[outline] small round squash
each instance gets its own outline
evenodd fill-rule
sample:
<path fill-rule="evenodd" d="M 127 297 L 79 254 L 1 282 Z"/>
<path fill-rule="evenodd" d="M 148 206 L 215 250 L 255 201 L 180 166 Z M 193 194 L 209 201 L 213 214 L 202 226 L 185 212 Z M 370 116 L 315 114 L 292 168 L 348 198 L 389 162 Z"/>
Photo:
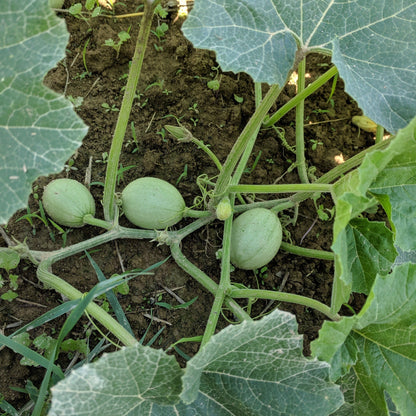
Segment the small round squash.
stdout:
<path fill-rule="evenodd" d="M 177 223 L 183 218 L 185 207 L 185 202 L 178 190 L 171 184 L 161 179 L 150 177 L 144 177 L 135 180 L 126 186 L 122 193 L 121 199 L 124 212 L 128 220 L 136 226 L 147 229 L 164 229 Z"/>
<path fill-rule="evenodd" d="M 84 226 L 83 217 L 88 214 L 95 215 L 95 202 L 89 190 L 82 184 L 74 180 L 62 178 L 54 180 L 45 187 L 42 199 L 44 208 L 50 217 L 59 224 L 75 228 Z"/>
<path fill-rule="evenodd" d="M 264 208 L 255 208 L 245 212 L 236 218 L 233 223 L 231 237 L 231 263 L 236 267 L 246 270 L 252 270 L 262 267 L 271 261 L 277 253 L 280 247 L 282 240 L 282 228 L 279 220 L 276 214 L 269 210 Z"/>

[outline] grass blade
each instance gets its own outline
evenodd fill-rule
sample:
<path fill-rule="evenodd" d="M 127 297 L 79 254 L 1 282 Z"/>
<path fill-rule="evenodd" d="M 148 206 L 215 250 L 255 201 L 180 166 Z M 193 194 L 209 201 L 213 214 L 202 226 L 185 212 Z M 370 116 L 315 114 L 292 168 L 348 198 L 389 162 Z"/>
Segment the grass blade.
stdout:
<path fill-rule="evenodd" d="M 105 293 L 108 300 L 112 308 L 119 323 L 129 332 L 134 336 L 132 329 L 122 307 L 121 306 L 114 292 L 110 289 Z M 101 283 L 107 280 L 105 276 L 97 264 L 86 250 L 86 255 L 94 269 L 98 279 Z"/>

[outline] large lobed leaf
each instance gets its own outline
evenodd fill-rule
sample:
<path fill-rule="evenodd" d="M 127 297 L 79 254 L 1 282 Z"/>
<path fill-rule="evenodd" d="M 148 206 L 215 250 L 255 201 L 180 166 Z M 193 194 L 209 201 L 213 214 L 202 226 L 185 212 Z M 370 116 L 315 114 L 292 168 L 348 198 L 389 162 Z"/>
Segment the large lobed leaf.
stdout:
<path fill-rule="evenodd" d="M 345 83 L 346 90 L 358 103 L 366 115 L 392 132 L 404 127 L 416 114 L 416 99 L 414 92 L 416 81 L 416 2 L 412 0 L 391 0 L 387 1 L 359 0 L 352 1 L 334 0 L 195 0 L 194 7 L 183 26 L 184 35 L 197 47 L 215 50 L 217 59 L 223 70 L 237 72 L 244 71 L 251 75 L 255 81 L 283 85 L 293 67 L 297 49 L 302 50 L 301 55 L 310 52 L 332 53 L 332 59 Z"/>
<path fill-rule="evenodd" d="M 335 184 L 333 193 L 336 204 L 336 215 L 334 223 L 334 241 L 332 247 L 334 252 L 337 272 L 335 276 L 332 305 L 334 311 L 338 311 L 342 304 L 348 301 L 351 291 L 367 293 L 376 274 L 384 274 L 394 260 L 396 253 L 393 243 L 400 251 L 410 252 L 416 249 L 416 223 L 414 214 L 416 203 L 416 118 L 414 118 L 407 127 L 401 130 L 386 149 L 372 152 L 367 155 L 360 167 L 340 180 Z M 388 216 L 393 235 L 381 224 L 370 224 L 355 219 L 358 215 L 379 200 L 381 202 Z M 360 274 L 365 280 L 358 278 Z"/>
<path fill-rule="evenodd" d="M 345 407 L 335 414 L 339 414 L 379 416 L 388 415 L 389 409 L 385 392 L 391 398 L 401 416 L 411 416 L 416 414 L 416 380 L 414 376 L 416 368 L 416 264 L 407 263 L 396 267 L 391 274 L 377 277 L 366 303 L 361 311 L 357 316 L 345 318 L 338 322 L 325 322 L 320 332 L 319 339 L 313 342 L 311 348 L 315 356 L 331 364 L 331 379 L 335 380 L 342 376 L 341 382 L 350 413 L 345 413 Z"/>
<path fill-rule="evenodd" d="M 199 353 L 189 361 L 186 370 L 180 369 L 173 357 L 139 344 L 105 356 L 99 360 L 73 371 L 69 376 L 54 387 L 52 405 L 49 416 L 86 414 L 90 415 L 171 416 L 177 415 L 186 416 L 250 416 L 329 415 L 343 404 L 343 397 L 338 386 L 329 381 L 329 364 L 305 358 L 302 354 L 302 338 L 297 332 L 297 325 L 294 317 L 288 313 L 277 310 L 257 322 L 248 322 L 235 326 L 230 326 L 213 337 Z"/>
<path fill-rule="evenodd" d="M 70 103 L 41 84 L 47 71 L 55 66 L 57 62 L 63 58 L 68 38 L 64 20 L 57 18 L 48 5 L 48 0 L 15 0 L 0 2 L 0 13 L 2 24 L 0 38 L 0 193 L 3 197 L 0 207 L 0 224 L 6 223 L 15 211 L 26 206 L 32 183 L 37 177 L 61 171 L 65 162 L 80 145 L 87 131 L 86 127 L 74 112 Z"/>

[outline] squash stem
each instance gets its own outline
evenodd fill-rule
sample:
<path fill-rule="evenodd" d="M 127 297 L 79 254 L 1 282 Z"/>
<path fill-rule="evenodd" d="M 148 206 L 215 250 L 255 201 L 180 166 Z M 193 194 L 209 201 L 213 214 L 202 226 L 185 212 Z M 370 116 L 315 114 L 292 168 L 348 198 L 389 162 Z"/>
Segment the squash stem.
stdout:
<path fill-rule="evenodd" d="M 191 276 L 207 290 L 213 294 L 217 294 L 218 286 L 215 282 L 196 266 L 187 259 L 180 250 L 179 243 L 175 243 L 170 246 L 172 256 L 179 267 Z M 226 296 L 224 300 L 225 304 L 229 309 L 240 321 L 247 320 L 251 320 L 251 317 L 232 299 Z"/>
<path fill-rule="evenodd" d="M 305 306 L 306 307 L 314 309 L 322 313 L 332 320 L 336 321 L 341 319 L 341 316 L 336 313 L 332 312 L 330 307 L 316 300 L 306 297 L 299 295 L 275 291 L 264 290 L 256 289 L 233 289 L 227 294 L 233 298 L 256 298 L 267 299 L 290 303 L 293 303 Z"/>
<path fill-rule="evenodd" d="M 45 284 L 46 287 L 51 287 L 71 300 L 79 299 L 84 295 L 71 285 L 47 270 L 52 266 L 54 259 L 49 259 L 40 263 L 37 272 L 37 276 L 40 281 Z M 99 306 L 94 303 L 90 303 L 85 310 L 103 325 L 119 339 L 125 346 L 131 346 L 139 342 L 127 330 Z"/>
<path fill-rule="evenodd" d="M 115 215 L 115 193 L 120 155 L 125 134 L 141 70 L 147 43 L 150 33 L 153 14 L 156 7 L 160 0 L 156 0 L 152 2 L 144 1 L 144 14 L 142 20 L 134 54 L 122 103 L 114 133 L 108 159 L 103 198 L 104 219 L 107 221 L 113 222 Z"/>
<path fill-rule="evenodd" d="M 113 223 L 99 219 L 96 218 L 90 214 L 86 214 L 83 218 L 83 223 L 103 228 L 108 230 L 112 228 L 114 226 Z"/>
<path fill-rule="evenodd" d="M 276 112 L 269 118 L 264 122 L 263 127 L 270 127 L 275 124 L 285 115 L 299 103 L 309 96 L 315 92 L 330 79 L 338 73 L 337 68 L 334 66 L 331 68 L 317 79 L 306 87 L 301 93 L 299 93 L 284 105 Z"/>
<path fill-rule="evenodd" d="M 315 182 L 310 184 L 293 184 L 271 185 L 229 185 L 229 192 L 250 193 L 281 193 L 312 192 L 331 192 L 333 185 L 325 183 L 319 183 Z"/>
<path fill-rule="evenodd" d="M 306 166 L 305 154 L 304 133 L 304 100 L 301 100 L 296 107 L 296 161 L 297 169 L 300 180 L 303 183 L 309 183 L 309 181 Z M 300 61 L 298 68 L 298 79 L 297 83 L 298 93 L 299 95 L 305 88 L 306 57 Z"/>
<path fill-rule="evenodd" d="M 220 282 L 215 293 L 215 297 L 205 330 L 201 344 L 201 348 L 206 344 L 214 333 L 217 326 L 218 321 L 225 298 L 227 292 L 231 286 L 230 274 L 231 270 L 230 256 L 231 246 L 231 235 L 233 219 L 231 215 L 224 223 L 223 243 L 222 247 L 221 268 Z M 234 196 L 230 200 L 231 207 L 233 210 L 234 202 Z"/>
<path fill-rule="evenodd" d="M 231 177 L 235 168 L 249 141 L 256 133 L 259 127 L 263 121 L 269 110 L 276 100 L 283 88 L 277 85 L 272 85 L 269 90 L 248 122 L 231 150 L 218 177 L 214 191 L 215 199 L 212 203 L 215 207 L 227 191 Z"/>
<path fill-rule="evenodd" d="M 310 258 L 314 258 L 332 261 L 334 260 L 334 253 L 332 252 L 322 250 L 310 249 L 293 245 L 288 243 L 282 242 L 280 247 L 281 249 L 290 253 Z"/>

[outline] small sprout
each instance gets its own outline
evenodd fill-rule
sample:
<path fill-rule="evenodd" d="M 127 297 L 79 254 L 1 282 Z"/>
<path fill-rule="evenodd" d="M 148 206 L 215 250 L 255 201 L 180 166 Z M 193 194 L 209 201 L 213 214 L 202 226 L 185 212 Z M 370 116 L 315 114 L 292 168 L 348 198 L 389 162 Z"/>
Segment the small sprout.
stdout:
<path fill-rule="evenodd" d="M 13 300 L 17 297 L 18 297 L 18 295 L 17 293 L 12 291 L 13 290 L 8 290 L 8 291 L 0 296 L 1 299 L 11 302 Z"/>
<path fill-rule="evenodd" d="M 114 103 L 110 108 L 110 105 L 107 103 L 105 102 L 100 105 L 106 110 L 104 111 L 108 112 L 110 111 L 117 112 L 119 111 L 119 108 L 116 107 Z"/>
<path fill-rule="evenodd" d="M 243 97 L 239 96 L 236 94 L 234 94 L 234 98 L 236 102 L 240 104 L 243 103 L 244 99 Z"/>
<path fill-rule="evenodd" d="M 117 53 L 116 58 L 118 59 L 121 47 L 123 43 L 124 43 L 131 38 L 128 32 L 124 31 L 120 31 L 118 34 L 119 40 L 116 44 L 112 38 L 105 40 L 105 42 L 104 46 L 108 46 L 113 48 L 116 52 Z"/>
<path fill-rule="evenodd" d="M 323 143 L 314 139 L 310 139 L 311 144 L 312 142 L 312 146 L 311 148 L 313 151 L 316 150 L 318 145 L 323 145 Z"/>
<path fill-rule="evenodd" d="M 184 165 L 184 169 L 183 171 L 178 178 L 177 182 L 176 180 L 176 185 L 180 184 L 179 183 L 182 179 L 186 179 L 187 178 L 188 166 L 187 164 Z"/>
<path fill-rule="evenodd" d="M 219 90 L 220 86 L 220 82 L 216 79 L 209 81 L 207 83 L 208 88 L 214 91 L 215 91 Z"/>
<path fill-rule="evenodd" d="M 165 36 L 167 31 L 168 31 L 169 27 L 166 23 L 161 23 L 163 24 L 158 25 L 154 31 L 152 29 L 151 33 L 152 33 L 157 37 L 159 41 L 162 41 L 163 37 Z"/>
<path fill-rule="evenodd" d="M 1 249 L 0 247 L 0 268 L 4 269 L 8 272 L 12 269 L 16 268 L 20 262 L 20 258 L 19 254 L 15 251 L 11 249 L 2 247 Z"/>

